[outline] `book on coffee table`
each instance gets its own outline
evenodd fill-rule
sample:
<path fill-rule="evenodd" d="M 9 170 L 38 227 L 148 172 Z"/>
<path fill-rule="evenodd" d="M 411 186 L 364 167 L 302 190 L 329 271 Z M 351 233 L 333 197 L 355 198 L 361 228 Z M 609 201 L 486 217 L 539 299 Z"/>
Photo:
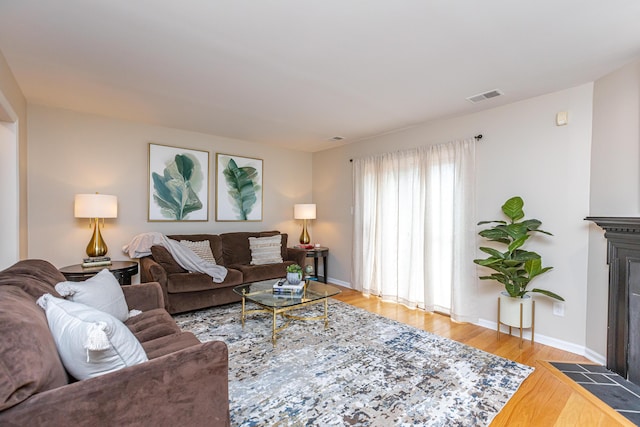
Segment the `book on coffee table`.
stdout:
<path fill-rule="evenodd" d="M 278 279 L 273 285 L 273 293 L 300 293 L 303 291 L 305 284 L 304 280 L 295 285 L 290 283 L 285 279 Z"/>

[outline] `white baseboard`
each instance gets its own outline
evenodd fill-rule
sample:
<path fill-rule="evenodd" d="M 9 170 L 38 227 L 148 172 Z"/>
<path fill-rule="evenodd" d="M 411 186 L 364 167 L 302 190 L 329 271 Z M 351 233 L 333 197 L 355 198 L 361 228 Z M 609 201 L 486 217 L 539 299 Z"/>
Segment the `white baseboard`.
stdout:
<path fill-rule="evenodd" d="M 562 350 L 574 353 L 585 357 L 594 362 L 604 365 L 605 363 L 605 357 L 583 346 L 536 333 L 535 336 L 535 342 L 553 347 Z M 481 319 L 475 324 L 489 329 L 496 330 L 497 322 Z M 531 340 L 531 333 L 528 329 L 523 332 L 523 339 Z M 503 325 L 501 331 L 508 333 L 508 327 Z M 519 334 L 518 329 L 514 327 L 515 333 Z"/>
<path fill-rule="evenodd" d="M 328 277 L 327 280 L 328 283 L 332 283 L 335 284 L 352 289 L 353 289 L 350 283 L 348 282 L 343 281 L 330 277 Z"/>
<path fill-rule="evenodd" d="M 587 348 L 586 347 L 585 356 L 585 357 L 601 365 L 606 366 L 606 357 Z"/>

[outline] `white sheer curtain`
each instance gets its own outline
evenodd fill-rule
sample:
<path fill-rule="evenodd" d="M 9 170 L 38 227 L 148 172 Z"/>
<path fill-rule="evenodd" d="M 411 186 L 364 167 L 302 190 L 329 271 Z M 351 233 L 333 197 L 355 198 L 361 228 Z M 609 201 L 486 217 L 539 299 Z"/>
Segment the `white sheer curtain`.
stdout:
<path fill-rule="evenodd" d="M 474 308 L 476 289 L 475 266 L 472 261 L 475 254 L 475 141 L 471 139 L 432 146 L 356 159 L 353 164 L 354 199 L 353 285 L 366 294 L 372 294 L 413 307 L 449 313 L 455 321 L 477 321 Z"/>

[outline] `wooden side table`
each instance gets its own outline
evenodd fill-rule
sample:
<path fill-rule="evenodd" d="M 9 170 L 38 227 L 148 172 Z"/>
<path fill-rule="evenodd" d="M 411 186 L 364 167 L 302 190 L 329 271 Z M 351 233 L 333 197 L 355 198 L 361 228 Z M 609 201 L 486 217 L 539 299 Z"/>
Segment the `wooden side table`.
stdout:
<path fill-rule="evenodd" d="M 307 250 L 306 257 L 309 258 L 314 258 L 314 268 L 315 276 L 311 276 L 310 279 L 320 281 L 327 284 L 328 272 L 328 266 L 327 259 L 329 251 L 329 248 L 325 247 L 317 247 L 312 249 Z M 318 261 L 321 257 L 323 261 L 323 276 L 318 276 Z"/>
<path fill-rule="evenodd" d="M 130 285 L 132 276 L 138 274 L 138 263 L 131 261 L 112 261 L 112 264 L 107 266 L 84 267 L 80 264 L 71 265 L 58 269 L 68 281 L 81 282 L 95 275 L 99 272 L 106 268 L 112 273 L 121 285 Z"/>

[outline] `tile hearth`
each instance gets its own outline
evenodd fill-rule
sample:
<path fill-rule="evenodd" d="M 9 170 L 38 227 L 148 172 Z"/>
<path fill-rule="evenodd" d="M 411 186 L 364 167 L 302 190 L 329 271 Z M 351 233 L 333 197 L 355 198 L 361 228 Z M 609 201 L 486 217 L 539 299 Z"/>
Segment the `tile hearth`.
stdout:
<path fill-rule="evenodd" d="M 640 425 L 640 386 L 630 382 L 619 375 L 599 365 L 568 363 L 550 362 L 550 364 L 618 412 L 637 425 Z"/>

